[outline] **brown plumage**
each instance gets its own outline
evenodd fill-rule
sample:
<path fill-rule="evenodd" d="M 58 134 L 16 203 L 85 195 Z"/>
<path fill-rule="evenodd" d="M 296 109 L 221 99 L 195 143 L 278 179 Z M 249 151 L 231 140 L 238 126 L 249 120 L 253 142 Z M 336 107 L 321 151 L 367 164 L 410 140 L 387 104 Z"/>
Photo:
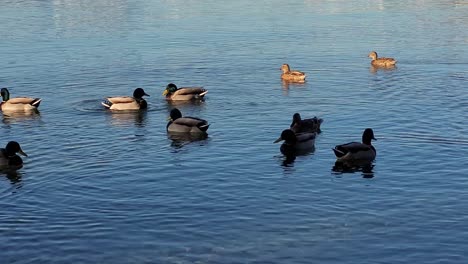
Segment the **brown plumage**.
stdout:
<path fill-rule="evenodd" d="M 166 100 L 173 100 L 186 101 L 196 99 L 203 99 L 204 95 L 209 92 L 207 90 L 201 87 L 184 87 L 178 88 L 175 84 L 171 83 L 167 85 L 165 91 L 164 89 L 163 95 L 166 96 Z"/>
<path fill-rule="evenodd" d="M 42 99 L 38 98 L 22 97 L 10 98 L 10 94 L 8 89 L 6 88 L 2 88 L 1 90 L 1 94 L 2 100 L 0 103 L 0 110 L 4 111 L 5 112 L 21 112 L 36 111 L 39 106 Z"/>
<path fill-rule="evenodd" d="M 369 53 L 368 57 L 372 59 L 371 64 L 372 65 L 378 67 L 394 67 L 397 61 L 395 59 L 391 58 L 384 58 L 386 57 L 378 58 L 377 52 L 373 51 Z"/>
<path fill-rule="evenodd" d="M 291 70 L 289 65 L 287 64 L 283 64 L 281 68 L 282 72 L 281 78 L 284 80 L 292 82 L 304 82 L 306 77 L 306 74 L 303 72 L 295 70 Z"/>

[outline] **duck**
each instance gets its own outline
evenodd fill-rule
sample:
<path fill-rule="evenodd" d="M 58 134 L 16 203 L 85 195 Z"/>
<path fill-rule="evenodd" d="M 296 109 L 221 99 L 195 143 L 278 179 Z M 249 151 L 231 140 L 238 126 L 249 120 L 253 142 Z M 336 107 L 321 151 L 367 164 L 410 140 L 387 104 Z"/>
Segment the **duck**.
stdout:
<path fill-rule="evenodd" d="M 283 64 L 281 68 L 282 72 L 281 79 L 292 82 L 304 82 L 306 77 L 306 74 L 303 72 L 295 70 L 291 70 L 289 64 Z"/>
<path fill-rule="evenodd" d="M 175 108 L 170 111 L 170 116 L 169 121 L 166 127 L 168 132 L 191 133 L 201 133 L 206 134 L 210 124 L 206 120 L 194 117 L 190 117 L 188 116 L 182 117 L 182 114 L 179 109 Z"/>
<path fill-rule="evenodd" d="M 22 159 L 16 154 L 18 153 L 24 156 L 28 156 L 21 148 L 20 144 L 18 142 L 14 141 L 9 141 L 11 142 L 8 142 L 5 148 L 0 148 L 0 167 L 3 168 L 18 168 L 22 167 L 23 163 Z"/>
<path fill-rule="evenodd" d="M 136 88 L 133 93 L 133 97 L 127 96 L 107 97 L 101 104 L 108 109 L 113 110 L 138 110 L 147 108 L 147 102 L 143 98 L 143 96 L 150 96 L 141 88 Z"/>
<path fill-rule="evenodd" d="M 371 143 L 372 140 L 376 140 L 373 130 L 370 128 L 366 128 L 363 133 L 362 138 L 362 143 L 358 142 L 352 142 L 340 145 L 335 146 L 333 150 L 338 162 L 361 161 L 373 161 L 376 156 L 376 149 Z"/>
<path fill-rule="evenodd" d="M 369 53 L 368 57 L 372 59 L 371 64 L 372 66 L 379 67 L 394 67 L 397 61 L 393 58 L 389 58 L 381 57 L 383 58 L 378 58 L 377 52 L 373 51 Z"/>
<path fill-rule="evenodd" d="M 292 122 L 290 126 L 290 128 L 293 132 L 298 133 L 308 132 L 313 133 L 321 133 L 321 129 L 320 129 L 322 122 L 323 124 L 323 119 L 316 117 L 306 119 L 302 119 L 300 114 L 296 112 L 293 116 Z"/>
<path fill-rule="evenodd" d="M 286 129 L 282 131 L 282 132 L 280 137 L 273 142 L 277 143 L 281 141 L 284 141 L 280 148 L 281 153 L 287 156 L 290 155 L 294 155 L 300 152 L 312 149 L 314 148 L 316 133 L 311 133 L 307 132 L 303 133 L 296 133 L 290 129 Z"/>
<path fill-rule="evenodd" d="M 175 84 L 171 83 L 169 83 L 163 93 L 163 94 L 166 98 L 166 100 L 176 100 L 185 101 L 197 99 L 203 99 L 204 97 L 208 92 L 207 90 L 202 88 L 203 87 L 184 87 L 178 88 Z"/>
<path fill-rule="evenodd" d="M 37 109 L 39 106 L 42 100 L 41 98 L 19 97 L 14 98 L 10 98 L 10 93 L 8 89 L 3 87 L 0 91 L 2 99 L 2 102 L 0 102 L 0 108 L 2 111 L 21 112 L 37 111 Z"/>

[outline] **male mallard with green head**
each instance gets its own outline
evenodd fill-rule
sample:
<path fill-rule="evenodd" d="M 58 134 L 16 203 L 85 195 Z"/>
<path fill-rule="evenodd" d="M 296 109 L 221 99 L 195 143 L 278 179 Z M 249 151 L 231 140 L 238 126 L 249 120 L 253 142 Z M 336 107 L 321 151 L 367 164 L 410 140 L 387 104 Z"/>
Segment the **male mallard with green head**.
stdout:
<path fill-rule="evenodd" d="M 203 87 L 184 87 L 178 88 L 175 84 L 171 83 L 169 83 L 163 93 L 163 94 L 166 98 L 166 100 L 184 100 L 203 99 L 203 98 L 208 92 L 207 90 L 202 88 Z"/>
<path fill-rule="evenodd" d="M 295 70 L 291 70 L 289 65 L 287 64 L 283 64 L 281 68 L 282 72 L 281 79 L 292 82 L 304 82 L 306 77 L 306 74 L 303 72 Z"/>
<path fill-rule="evenodd" d="M 18 142 L 14 141 L 9 141 L 11 142 L 8 142 L 5 148 L 0 148 L 0 168 L 21 168 L 23 164 L 23 163 L 22 159 L 16 154 L 18 153 L 24 156 L 28 155 L 22 150 L 20 145 Z"/>
<path fill-rule="evenodd" d="M 315 139 L 316 137 L 316 133 L 295 133 L 291 129 L 287 129 L 282 131 L 281 135 L 278 139 L 273 142 L 277 143 L 281 141 L 284 141 L 280 148 L 281 153 L 285 155 L 294 155 L 299 152 L 309 150 L 314 148 Z"/>
<path fill-rule="evenodd" d="M 2 88 L 1 91 L 2 102 L 0 102 L 0 108 L 2 111 L 21 112 L 36 111 L 39 106 L 42 99 L 41 98 L 19 97 L 14 98 L 10 98 L 10 93 L 8 89 L 6 88 Z"/>
<path fill-rule="evenodd" d="M 394 67 L 397 61 L 395 59 L 391 58 L 384 58 L 386 57 L 379 58 L 376 52 L 374 51 L 373 51 L 369 53 L 368 57 L 372 59 L 371 64 L 372 65 L 376 67 Z"/>
<path fill-rule="evenodd" d="M 166 128 L 168 132 L 192 133 L 206 133 L 209 127 L 210 126 L 206 120 L 194 117 L 190 117 L 188 116 L 182 117 L 182 113 L 177 108 L 171 109 L 169 121 Z"/>
<path fill-rule="evenodd" d="M 333 150 L 336 156 L 338 161 L 346 162 L 347 161 L 373 161 L 376 156 L 376 149 L 371 143 L 372 140 L 376 140 L 374 136 L 374 132 L 370 127 L 364 130 L 362 137 L 362 143 L 358 142 L 352 142 L 345 144 L 335 146 Z"/>
<path fill-rule="evenodd" d="M 150 96 L 141 88 L 136 88 L 133 93 L 133 97 L 128 96 L 108 97 L 101 103 L 103 106 L 111 110 L 132 110 L 147 109 L 147 102 L 143 98 L 143 96 Z"/>

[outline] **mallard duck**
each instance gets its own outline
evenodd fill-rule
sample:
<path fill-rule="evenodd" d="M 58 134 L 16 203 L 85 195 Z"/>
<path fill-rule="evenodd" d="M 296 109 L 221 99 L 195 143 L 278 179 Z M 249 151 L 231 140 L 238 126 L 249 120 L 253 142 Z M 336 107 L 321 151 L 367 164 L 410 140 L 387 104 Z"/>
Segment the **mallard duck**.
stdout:
<path fill-rule="evenodd" d="M 315 139 L 316 137 L 316 133 L 301 133 L 295 134 L 291 129 L 287 129 L 282 131 L 281 135 L 278 139 L 273 142 L 277 143 L 281 141 L 284 141 L 280 148 L 281 153 L 285 155 L 293 155 L 301 151 L 309 150 L 314 148 Z"/>
<path fill-rule="evenodd" d="M 372 65 L 378 67 L 394 67 L 397 61 L 395 59 L 391 58 L 384 58 L 386 57 L 378 58 L 377 52 L 373 51 L 369 53 L 368 57 L 372 59 L 371 64 Z"/>
<path fill-rule="evenodd" d="M 133 110 L 146 109 L 147 107 L 147 103 L 143 98 L 143 96 L 150 96 L 141 88 L 136 88 L 133 93 L 133 97 L 128 96 L 108 97 L 102 102 L 101 103 L 103 106 L 111 110 Z"/>
<path fill-rule="evenodd" d="M 290 128 L 293 132 L 298 133 L 308 132 L 313 133 L 320 133 L 321 131 L 320 126 L 321 128 L 321 124 L 323 121 L 323 119 L 315 117 L 306 119 L 301 119 L 301 117 L 299 113 L 295 113 L 293 116 L 292 122 L 290 126 Z"/>
<path fill-rule="evenodd" d="M 203 87 L 184 87 L 178 88 L 175 84 L 171 83 L 169 83 L 163 93 L 164 96 L 166 96 L 166 100 L 181 100 L 183 101 L 195 99 L 203 99 L 204 95 L 205 95 L 209 92 L 207 90 L 202 88 Z"/>
<path fill-rule="evenodd" d="M 376 155 L 376 149 L 371 143 L 372 140 L 376 140 L 374 136 L 374 132 L 370 127 L 364 130 L 362 137 L 362 143 L 358 142 L 352 142 L 345 144 L 335 146 L 333 150 L 336 156 L 338 161 L 346 162 L 347 161 L 371 161 L 375 159 Z"/>
<path fill-rule="evenodd" d="M 199 118 L 185 116 L 183 118 L 181 112 L 177 108 L 171 109 L 169 121 L 166 128 L 168 132 L 172 132 L 193 133 L 206 133 L 210 125 L 209 125 L 207 121 Z"/>
<path fill-rule="evenodd" d="M 291 70 L 289 65 L 287 64 L 283 64 L 281 68 L 282 72 L 281 78 L 284 80 L 294 82 L 304 82 L 306 77 L 306 74 L 303 72 L 295 70 Z"/>
<path fill-rule="evenodd" d="M 0 103 L 0 108 L 2 111 L 23 112 L 32 111 L 36 111 L 39 106 L 42 99 L 40 98 L 18 97 L 14 98 L 10 98 L 10 94 L 8 89 L 6 88 L 2 88 L 0 93 L 3 100 Z"/>
<path fill-rule="evenodd" d="M 19 143 L 15 141 L 11 141 L 9 142 L 8 142 L 5 148 L 1 148 L 0 151 L 0 167 L 5 168 L 9 168 L 13 167 L 18 168 L 22 167 L 23 162 L 22 159 L 16 154 L 18 153 L 24 156 L 28 156 L 27 155 L 21 148 Z"/>

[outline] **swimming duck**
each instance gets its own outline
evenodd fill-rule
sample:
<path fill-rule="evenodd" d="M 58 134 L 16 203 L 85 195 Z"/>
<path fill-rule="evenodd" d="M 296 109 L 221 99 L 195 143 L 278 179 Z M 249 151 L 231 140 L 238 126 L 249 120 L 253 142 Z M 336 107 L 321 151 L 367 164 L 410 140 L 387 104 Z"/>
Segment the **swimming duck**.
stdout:
<path fill-rule="evenodd" d="M 23 162 L 22 159 L 16 154 L 18 153 L 24 156 L 28 155 L 24 152 L 23 152 L 18 142 L 14 141 L 9 141 L 11 142 L 8 142 L 5 148 L 1 148 L 0 151 L 0 167 L 5 168 L 5 167 L 9 168 L 14 167 L 18 168 L 22 167 Z"/>
<path fill-rule="evenodd" d="M 377 52 L 373 51 L 369 53 L 368 57 L 372 59 L 371 64 L 372 65 L 378 67 L 394 67 L 397 61 L 395 59 L 391 58 L 384 58 L 386 57 L 378 58 Z"/>
<path fill-rule="evenodd" d="M 22 112 L 32 111 L 36 111 L 39 106 L 42 99 L 40 98 L 18 97 L 14 98 L 10 98 L 10 94 L 8 89 L 6 88 L 2 88 L 0 92 L 2 98 L 2 102 L 0 102 L 0 109 L 3 111 L 8 111 L 17 112 L 24 111 Z"/>
<path fill-rule="evenodd" d="M 170 120 L 167 125 L 167 131 L 170 132 L 194 133 L 206 133 L 210 125 L 209 125 L 207 121 L 199 118 L 185 116 L 183 118 L 181 112 L 177 108 L 173 108 L 170 113 Z"/>
<path fill-rule="evenodd" d="M 175 84 L 171 83 L 169 83 L 163 93 L 164 96 L 166 96 L 166 100 L 186 100 L 199 99 L 203 99 L 204 95 L 209 92 L 207 90 L 202 88 L 203 87 L 184 87 L 178 88 Z"/>
<path fill-rule="evenodd" d="M 287 129 L 282 131 L 281 135 L 278 139 L 273 142 L 277 143 L 281 141 L 284 141 L 280 148 L 281 153 L 285 155 L 293 155 L 301 151 L 309 150 L 314 148 L 315 139 L 316 137 L 316 133 L 301 133 L 295 134 L 291 129 Z"/>
<path fill-rule="evenodd" d="M 362 137 L 362 143 L 358 142 L 352 142 L 345 144 L 335 146 L 333 150 L 336 156 L 338 161 L 346 162 L 347 161 L 373 161 L 376 156 L 376 149 L 371 143 L 372 140 L 376 140 L 374 136 L 374 132 L 370 127 L 364 130 Z"/>
<path fill-rule="evenodd" d="M 301 119 L 300 113 L 296 113 L 293 115 L 293 119 L 290 128 L 293 132 L 298 133 L 308 132 L 313 133 L 320 133 L 321 131 L 320 127 L 322 122 L 323 122 L 323 119 L 315 117 L 306 119 Z"/>
<path fill-rule="evenodd" d="M 289 65 L 287 64 L 283 64 L 281 68 L 282 72 L 281 78 L 284 80 L 292 82 L 304 82 L 306 77 L 306 74 L 303 72 L 295 70 L 291 70 Z"/>
<path fill-rule="evenodd" d="M 136 88 L 133 93 L 133 97 L 127 96 L 111 97 L 107 97 L 101 104 L 105 107 L 111 110 L 134 110 L 145 109 L 147 108 L 147 104 L 146 100 L 143 99 L 143 96 L 150 96 L 141 88 Z"/>

